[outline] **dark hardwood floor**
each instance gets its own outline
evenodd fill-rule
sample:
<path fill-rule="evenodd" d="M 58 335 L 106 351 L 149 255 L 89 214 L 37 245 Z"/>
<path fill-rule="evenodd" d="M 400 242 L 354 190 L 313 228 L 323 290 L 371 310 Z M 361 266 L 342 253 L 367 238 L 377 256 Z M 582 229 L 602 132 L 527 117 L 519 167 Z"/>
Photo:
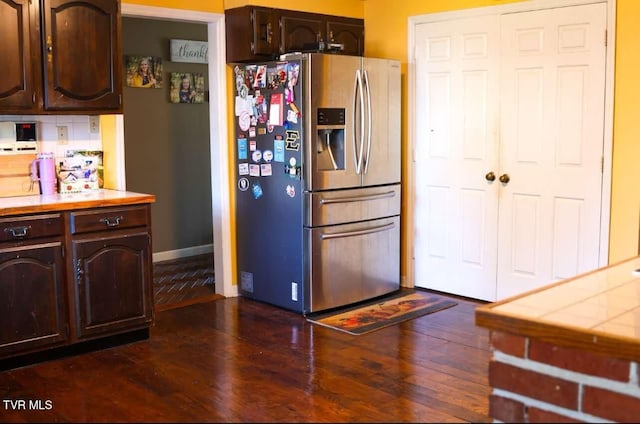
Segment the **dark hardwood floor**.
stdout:
<path fill-rule="evenodd" d="M 107 349 L 0 372 L 0 422 L 491 422 L 488 413 L 489 388 L 487 374 L 490 355 L 487 330 L 474 326 L 474 309 L 479 303 L 457 298 L 458 306 L 360 336 L 351 335 L 310 323 L 301 315 L 243 298 L 229 298 L 158 312 L 148 339 Z M 11 410 L 6 401 L 39 400 L 43 410 Z"/>

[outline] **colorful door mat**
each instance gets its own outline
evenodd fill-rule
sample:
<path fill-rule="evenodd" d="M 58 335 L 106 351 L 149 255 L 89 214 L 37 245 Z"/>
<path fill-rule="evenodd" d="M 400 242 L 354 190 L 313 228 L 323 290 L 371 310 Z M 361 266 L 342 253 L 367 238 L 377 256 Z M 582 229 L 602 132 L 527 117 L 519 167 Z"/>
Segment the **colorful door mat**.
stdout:
<path fill-rule="evenodd" d="M 345 309 L 307 316 L 308 321 L 354 335 L 359 335 L 367 333 L 392 325 L 428 314 L 443 310 L 458 305 L 455 301 L 430 293 L 411 289 L 403 290 L 389 296 Z"/>

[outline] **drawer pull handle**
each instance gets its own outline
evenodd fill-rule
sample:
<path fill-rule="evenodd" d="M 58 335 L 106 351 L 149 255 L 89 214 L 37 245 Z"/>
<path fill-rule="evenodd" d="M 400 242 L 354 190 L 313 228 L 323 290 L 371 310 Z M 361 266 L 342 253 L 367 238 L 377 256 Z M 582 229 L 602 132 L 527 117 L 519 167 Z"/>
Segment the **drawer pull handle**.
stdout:
<path fill-rule="evenodd" d="M 17 227 L 5 228 L 5 233 L 9 233 L 12 237 L 17 238 L 23 238 L 27 235 L 27 231 L 32 227 L 30 226 L 20 226 L 22 227 Z"/>
<path fill-rule="evenodd" d="M 114 216 L 116 217 L 111 217 L 101 218 L 100 221 L 101 222 L 105 223 L 107 227 L 115 227 L 119 225 L 121 220 L 123 220 L 123 216 Z"/>

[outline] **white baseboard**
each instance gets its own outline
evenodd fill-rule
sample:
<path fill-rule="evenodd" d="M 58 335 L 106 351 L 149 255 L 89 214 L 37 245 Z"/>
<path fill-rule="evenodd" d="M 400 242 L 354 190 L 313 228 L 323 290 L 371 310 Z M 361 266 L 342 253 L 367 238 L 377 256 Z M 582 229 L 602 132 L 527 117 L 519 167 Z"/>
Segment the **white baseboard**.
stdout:
<path fill-rule="evenodd" d="M 153 263 L 157 262 L 177 259 L 190 256 L 198 255 L 202 254 L 213 253 L 213 244 L 206 244 L 208 245 L 195 246 L 181 249 L 159 252 L 153 253 Z"/>

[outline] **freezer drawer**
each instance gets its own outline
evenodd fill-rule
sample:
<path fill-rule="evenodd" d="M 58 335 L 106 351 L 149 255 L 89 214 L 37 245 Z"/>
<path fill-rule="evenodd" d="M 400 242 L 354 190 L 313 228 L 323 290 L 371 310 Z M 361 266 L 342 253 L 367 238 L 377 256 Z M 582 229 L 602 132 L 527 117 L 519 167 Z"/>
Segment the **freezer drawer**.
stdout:
<path fill-rule="evenodd" d="M 399 215 L 401 204 L 400 198 L 401 193 L 399 184 L 385 186 L 317 192 L 305 192 L 305 226 L 310 227 L 322 226 L 356 222 L 384 217 Z"/>
<path fill-rule="evenodd" d="M 400 286 L 400 242 L 400 217 L 397 216 L 353 224 L 346 224 L 327 227 L 305 229 L 305 242 L 308 247 L 305 271 L 305 277 L 308 284 L 307 312 L 315 312 L 350 304 L 399 290 Z"/>

